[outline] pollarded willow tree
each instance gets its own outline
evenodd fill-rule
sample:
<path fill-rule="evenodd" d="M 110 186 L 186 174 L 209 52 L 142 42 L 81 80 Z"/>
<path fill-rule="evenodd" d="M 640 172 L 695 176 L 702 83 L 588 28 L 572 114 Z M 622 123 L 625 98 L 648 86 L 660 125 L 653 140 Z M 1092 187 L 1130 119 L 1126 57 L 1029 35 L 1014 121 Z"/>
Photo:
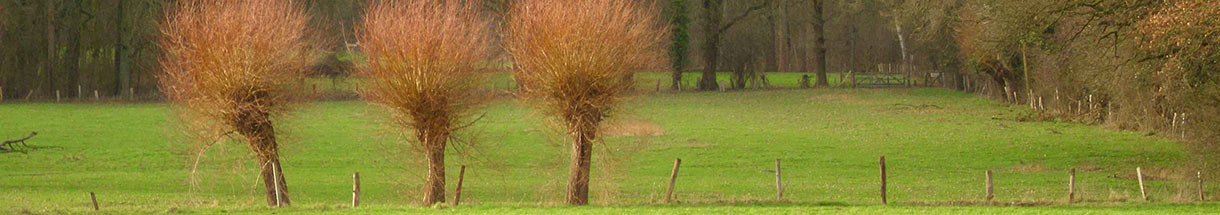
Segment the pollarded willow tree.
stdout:
<path fill-rule="evenodd" d="M 518 66 L 513 75 L 524 82 L 522 91 L 525 96 L 534 100 L 548 113 L 555 116 L 567 129 L 567 133 L 572 139 L 570 174 L 565 201 L 572 205 L 584 205 L 588 203 L 588 191 L 593 143 L 597 141 L 601 122 L 607 118 L 623 100 L 624 94 L 632 84 L 629 78 L 636 69 L 657 68 L 665 66 L 665 27 L 660 21 L 658 7 L 633 0 L 522 0 L 515 3 L 508 19 L 506 46 Z"/>
<path fill-rule="evenodd" d="M 183 110 L 183 119 L 204 134 L 236 134 L 242 136 L 258 160 L 268 205 L 285 206 L 290 204 L 284 175 L 280 167 L 279 144 L 272 119 L 289 110 L 294 98 L 294 90 L 305 69 L 314 59 L 308 52 L 309 43 L 305 36 L 308 18 L 293 0 L 262 0 L 228 1 L 187 0 L 179 3 L 162 24 L 162 39 L 160 43 L 165 52 L 159 66 L 165 71 L 160 80 L 162 90 L 175 105 Z M 199 141 L 204 144 L 213 144 L 206 141 Z"/>
<path fill-rule="evenodd" d="M 419 148 L 424 152 L 428 165 L 428 174 L 423 189 L 423 205 L 431 205 L 445 200 L 445 148 L 453 133 L 459 127 L 458 121 L 464 118 L 478 99 L 476 89 L 480 76 L 476 71 L 476 63 L 486 59 L 490 45 L 489 22 L 480 12 L 479 4 L 463 1 L 427 0 L 383 0 L 370 4 L 362 24 L 360 41 L 369 59 L 369 65 L 359 71 L 366 77 L 368 89 L 361 92 L 369 101 L 385 107 L 391 111 L 393 120 L 401 128 L 413 130 Z"/>

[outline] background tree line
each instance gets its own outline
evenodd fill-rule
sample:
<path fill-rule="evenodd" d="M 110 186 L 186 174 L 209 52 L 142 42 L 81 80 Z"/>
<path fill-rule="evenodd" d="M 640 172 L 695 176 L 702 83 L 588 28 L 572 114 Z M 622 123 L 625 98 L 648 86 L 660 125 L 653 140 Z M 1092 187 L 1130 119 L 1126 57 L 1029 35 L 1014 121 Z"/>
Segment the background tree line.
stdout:
<path fill-rule="evenodd" d="M 165 19 L 165 9 L 175 4 L 175 0 L 0 0 L 0 38 L 0 86 L 4 86 L 3 98 L 53 98 L 55 90 L 61 91 L 64 97 L 75 97 L 80 89 L 86 96 L 96 89 L 103 96 L 149 95 L 157 93 L 155 74 L 159 73 L 157 65 L 160 49 L 155 43 L 160 33 L 159 22 Z M 314 17 L 310 23 L 314 30 L 313 35 L 326 42 L 320 51 L 337 50 L 346 42 L 354 43 L 352 24 L 364 4 L 362 0 L 308 0 L 303 2 Z"/>
<path fill-rule="evenodd" d="M 882 14 L 884 3 L 876 1 L 748 0 L 736 1 L 714 0 L 642 0 L 665 6 L 668 19 L 685 19 L 684 30 L 688 36 L 674 42 L 686 48 L 673 54 L 682 64 L 677 71 L 733 71 L 740 76 L 747 70 L 797 72 L 829 71 L 833 72 L 869 68 L 878 63 L 892 63 L 900 60 L 899 45 L 890 20 Z M 63 92 L 65 97 L 74 97 L 78 86 L 87 93 L 98 89 L 103 96 L 118 96 L 133 92 L 143 95 L 156 93 L 155 79 L 158 48 L 154 43 L 159 33 L 158 22 L 164 18 L 164 9 L 176 0 L 0 0 L 0 17 L 6 29 L 0 37 L 0 84 L 5 87 L 4 98 L 52 98 L 56 90 Z M 303 2 L 313 18 L 311 24 L 315 31 L 313 35 L 324 41 L 321 51 L 341 52 L 350 44 L 356 44 L 353 25 L 367 4 L 367 0 L 308 0 Z M 512 0 L 484 0 L 486 9 L 502 16 Z M 322 55 L 330 58 L 319 61 L 325 66 L 343 64 L 333 55 Z M 709 38 L 715 38 L 715 51 L 708 51 Z M 812 14 L 817 5 L 824 5 L 819 17 Z M 824 45 L 816 45 L 816 35 L 822 35 Z M 718 28 L 708 27 L 716 16 Z M 733 84 L 742 87 L 745 82 L 741 81 Z M 673 12 L 681 8 L 681 17 Z M 709 61 L 718 67 L 708 67 Z"/>

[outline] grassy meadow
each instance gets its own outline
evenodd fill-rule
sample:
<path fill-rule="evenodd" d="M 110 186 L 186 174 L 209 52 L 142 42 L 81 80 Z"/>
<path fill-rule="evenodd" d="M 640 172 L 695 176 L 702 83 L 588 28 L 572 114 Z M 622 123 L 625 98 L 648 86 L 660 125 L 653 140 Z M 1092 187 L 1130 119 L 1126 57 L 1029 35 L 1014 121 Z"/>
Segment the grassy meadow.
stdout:
<path fill-rule="evenodd" d="M 91 213 L 89 192 L 95 192 L 103 213 L 231 213 L 348 214 L 352 213 L 541 214 L 703 214 L 714 213 L 747 214 L 1193 214 L 1218 212 L 1220 203 L 1186 203 L 1196 197 L 1192 176 L 1178 167 L 1188 158 L 1183 145 L 1143 133 L 1106 130 L 1095 126 L 1058 122 L 1024 122 L 1017 120 L 1031 111 L 943 89 L 791 89 L 715 92 L 651 93 L 657 79 L 667 88 L 666 74 L 645 73 L 638 79 L 648 92 L 634 97 L 606 128 L 604 143 L 595 146 L 591 207 L 560 207 L 567 174 L 567 144 L 546 116 L 507 96 L 489 101 L 474 114 L 484 116 L 462 132 L 463 146 L 452 148 L 447 165 L 451 199 L 459 165 L 468 165 L 461 207 L 435 210 L 418 206 L 416 192 L 423 182 L 423 167 L 399 130 L 386 126 L 383 111 L 362 101 L 332 101 L 301 104 L 299 110 L 278 120 L 285 175 L 294 206 L 275 210 L 266 208 L 255 165 L 244 143 L 224 139 L 202 154 L 192 153 L 190 131 L 175 121 L 173 108 L 164 103 L 0 103 L 0 139 L 11 139 L 39 132 L 28 144 L 53 147 L 22 153 L 0 154 L 0 213 Z M 890 206 L 882 206 L 878 198 L 878 156 L 887 156 Z M 683 159 L 674 204 L 662 203 L 674 158 Z M 352 173 L 360 171 L 363 189 L 362 208 L 350 209 Z M 1083 203 L 1066 205 L 1068 170 L 1077 169 L 1077 196 Z M 984 171 L 995 171 L 995 203 L 983 202 Z M 1134 168 L 1144 167 L 1151 203 L 1141 199 Z M 782 161 L 784 199 L 776 199 L 774 168 L 776 158 Z M 769 74 L 773 85 L 795 85 L 800 74 Z M 683 78 L 694 84 L 698 76 Z M 494 79 L 509 83 L 504 75 Z"/>

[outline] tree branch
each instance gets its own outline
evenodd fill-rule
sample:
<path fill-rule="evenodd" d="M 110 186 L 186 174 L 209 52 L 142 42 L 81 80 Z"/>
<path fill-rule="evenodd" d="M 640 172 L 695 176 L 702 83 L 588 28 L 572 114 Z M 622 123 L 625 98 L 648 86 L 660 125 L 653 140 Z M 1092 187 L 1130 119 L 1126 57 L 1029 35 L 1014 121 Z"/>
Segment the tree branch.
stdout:
<path fill-rule="evenodd" d="M 36 133 L 38 132 L 31 132 L 30 134 L 23 138 L 12 140 L 3 141 L 0 145 L 5 145 L 13 143 L 22 142 L 31 138 L 38 134 Z"/>
<path fill-rule="evenodd" d="M 753 12 L 765 8 L 772 2 L 768 0 L 763 2 L 762 4 L 753 6 L 749 8 L 742 14 L 732 19 L 726 24 L 721 28 L 717 31 L 722 34 L 736 24 L 741 20 L 748 17 Z"/>

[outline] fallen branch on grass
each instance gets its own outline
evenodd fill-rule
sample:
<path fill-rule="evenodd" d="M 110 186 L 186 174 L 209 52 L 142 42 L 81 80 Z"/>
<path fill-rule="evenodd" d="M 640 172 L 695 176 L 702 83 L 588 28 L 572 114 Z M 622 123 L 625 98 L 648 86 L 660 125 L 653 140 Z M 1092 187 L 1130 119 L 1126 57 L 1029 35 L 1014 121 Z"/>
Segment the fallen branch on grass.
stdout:
<path fill-rule="evenodd" d="M 30 139 L 38 134 L 37 132 L 32 132 L 25 137 L 19 139 L 11 140 L 0 142 L 0 153 L 16 152 L 27 153 L 28 150 L 43 148 L 51 148 L 49 147 L 41 147 L 28 145 L 25 141 Z"/>

